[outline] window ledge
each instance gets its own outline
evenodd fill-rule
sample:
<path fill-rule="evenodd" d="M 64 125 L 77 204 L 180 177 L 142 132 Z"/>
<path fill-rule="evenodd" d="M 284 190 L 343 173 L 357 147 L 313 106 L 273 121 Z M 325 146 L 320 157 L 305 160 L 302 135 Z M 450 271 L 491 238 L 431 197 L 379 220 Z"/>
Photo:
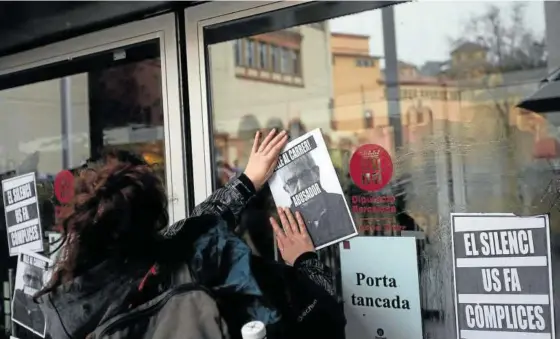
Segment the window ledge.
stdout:
<path fill-rule="evenodd" d="M 244 67 L 236 67 L 235 75 L 237 78 L 264 82 L 272 84 L 279 84 L 288 86 L 299 87 L 304 87 L 304 82 L 301 76 L 285 74 L 250 68 Z"/>

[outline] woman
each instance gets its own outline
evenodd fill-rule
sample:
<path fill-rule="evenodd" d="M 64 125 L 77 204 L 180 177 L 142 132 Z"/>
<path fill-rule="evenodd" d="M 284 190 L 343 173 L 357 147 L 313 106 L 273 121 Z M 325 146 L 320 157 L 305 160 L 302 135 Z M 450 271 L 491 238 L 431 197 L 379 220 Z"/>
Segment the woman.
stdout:
<path fill-rule="evenodd" d="M 63 244 L 61 256 L 54 269 L 51 281 L 37 296 L 48 323 L 47 333 L 53 338 L 84 338 L 104 320 L 119 313 L 130 301 L 128 297 L 137 289 L 154 292 L 143 294 L 154 296 L 161 292 L 160 278 L 165 277 L 165 288 L 171 287 L 176 277 L 186 274 L 225 297 L 233 287 L 239 297 L 226 307 L 236 309 L 238 319 L 248 320 L 251 315 L 258 314 L 274 323 L 278 323 L 278 311 L 268 303 L 250 270 L 251 255 L 249 250 L 232 232 L 245 206 L 268 179 L 276 165 L 279 153 L 287 141 L 287 134 L 273 131 L 262 141 L 257 133 L 245 173 L 216 192 L 194 210 L 191 218 L 179 222 L 162 231 L 167 224 L 167 201 L 160 181 L 145 164 L 124 160 L 120 157 L 108 158 L 101 170 L 87 170 L 82 172 L 78 192 L 71 210 L 63 222 Z M 184 263 L 190 267 L 185 271 L 180 269 Z"/>

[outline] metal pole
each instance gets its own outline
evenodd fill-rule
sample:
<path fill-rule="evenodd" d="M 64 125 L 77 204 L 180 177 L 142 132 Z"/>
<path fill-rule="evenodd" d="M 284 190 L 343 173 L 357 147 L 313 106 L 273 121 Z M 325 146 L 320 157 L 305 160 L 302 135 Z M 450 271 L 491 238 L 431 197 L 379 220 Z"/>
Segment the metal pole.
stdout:
<path fill-rule="evenodd" d="M 8 280 L 9 292 L 9 296 L 10 312 L 9 310 L 10 317 L 10 321 L 11 325 L 10 328 L 10 332 L 12 336 L 16 337 L 16 334 L 15 325 L 13 321 L 11 321 L 11 315 L 12 317 L 11 311 L 11 307 L 13 295 L 15 284 L 15 276 L 14 271 L 12 268 L 8 269 Z"/>
<path fill-rule="evenodd" d="M 73 154 L 72 149 L 71 135 L 72 131 L 72 119 L 71 84 L 71 77 L 64 77 L 60 80 L 61 116 L 61 133 L 62 155 L 62 165 L 65 170 L 73 166 L 72 155 Z"/>
<path fill-rule="evenodd" d="M 385 63 L 385 73 L 386 95 L 388 106 L 389 123 L 393 130 L 394 136 L 393 140 L 395 149 L 395 156 L 397 151 L 402 145 L 402 128 L 400 108 L 400 93 L 398 75 L 398 60 L 396 44 L 396 39 L 394 13 L 394 6 L 387 6 L 382 8 L 382 21 L 384 45 Z"/>
<path fill-rule="evenodd" d="M 10 296 L 11 294 L 8 281 L 3 281 L 3 296 L 2 300 L 3 304 L 4 328 L 6 334 L 7 334 L 11 327 L 10 300 Z"/>
<path fill-rule="evenodd" d="M 560 21 L 557 20 L 558 16 L 560 13 L 560 2 L 552 1 L 543 2 L 544 7 L 545 19 L 545 26 L 546 48 L 548 52 L 547 64 L 549 73 L 560 67 L 560 41 L 555 34 L 560 28 Z"/>

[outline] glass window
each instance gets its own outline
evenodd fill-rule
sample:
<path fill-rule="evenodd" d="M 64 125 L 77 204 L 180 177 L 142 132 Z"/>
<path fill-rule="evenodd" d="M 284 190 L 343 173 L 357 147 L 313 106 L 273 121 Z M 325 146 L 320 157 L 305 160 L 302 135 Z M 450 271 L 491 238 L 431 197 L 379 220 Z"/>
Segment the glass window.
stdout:
<path fill-rule="evenodd" d="M 290 50 L 290 54 L 292 62 L 292 66 L 293 74 L 301 76 L 300 64 L 301 64 L 299 51 L 295 50 Z"/>
<path fill-rule="evenodd" d="M 270 46 L 269 44 L 269 51 L 270 69 L 271 71 L 275 71 L 276 69 L 277 58 L 276 57 L 276 46 L 271 44 Z"/>
<path fill-rule="evenodd" d="M 259 65 L 261 69 L 268 69 L 268 59 L 267 44 L 263 42 L 259 42 Z"/>
<path fill-rule="evenodd" d="M 36 174 L 41 223 L 44 231 L 55 231 L 58 226 L 58 214 L 63 211 L 68 201 L 57 190 L 57 176 L 66 169 L 76 173 L 87 160 L 98 158 L 102 151 L 111 148 L 126 149 L 138 154 L 154 166 L 165 183 L 165 156 L 160 53 L 159 42 L 155 41 L 93 56 L 78 58 L 60 67 L 30 71 L 50 79 L 0 91 L 0 175 L 3 179 L 32 172 Z M 15 268 L 15 258 L 8 258 L 8 239 L 4 236 L 0 238 L 0 280 L 7 281 L 7 268 Z M 6 233 L 5 220 L 3 216 L 0 220 L 0 231 Z M 68 69 L 75 70 L 71 75 Z"/>
<path fill-rule="evenodd" d="M 235 65 L 237 66 L 241 66 L 242 64 L 242 53 L 243 49 L 242 48 L 242 42 L 244 41 L 239 39 L 234 41 L 234 47 Z"/>
<path fill-rule="evenodd" d="M 271 44 L 270 48 L 272 68 L 274 72 L 279 73 L 281 72 L 280 62 L 281 58 L 281 48 L 277 46 Z"/>
<path fill-rule="evenodd" d="M 248 67 L 254 67 L 256 66 L 255 59 L 255 41 L 251 39 L 246 39 L 245 42 L 245 48 L 246 46 L 245 53 L 245 65 Z"/>
<path fill-rule="evenodd" d="M 282 59 L 282 48 L 280 47 L 276 47 L 275 53 L 276 59 L 276 64 L 275 66 L 276 72 L 281 73 L 282 65 L 281 67 Z"/>
<path fill-rule="evenodd" d="M 284 74 L 291 74 L 291 65 L 292 65 L 290 53 L 289 49 L 285 48 L 281 48 L 281 59 L 280 72 Z"/>
<path fill-rule="evenodd" d="M 550 70 L 560 67 L 560 25 L 556 19 L 560 13 L 560 7 L 555 2 L 531 1 L 506 1 L 494 2 L 472 1 L 467 2 L 408 2 L 394 5 L 388 10 L 374 10 L 326 20 L 320 31 L 315 24 L 292 27 L 290 33 L 297 31 L 302 37 L 299 52 L 299 68 L 293 67 L 293 73 L 305 74 L 305 83 L 287 87 L 278 80 L 257 83 L 233 77 L 220 68 L 209 69 L 213 134 L 228 135 L 227 161 L 243 168 L 247 162 L 243 156 L 251 146 L 252 136 L 243 132 L 249 129 L 262 128 L 272 119 L 279 121 L 295 136 L 316 128 L 322 128 L 349 205 L 353 205 L 351 196 L 364 195 L 392 201 L 378 210 L 363 212 L 354 209 L 354 219 L 362 235 L 375 236 L 416 235 L 424 338 L 447 339 L 456 337 L 450 226 L 450 213 L 457 212 L 534 214 L 550 212 L 552 271 L 560 271 L 560 208 L 542 199 L 560 172 L 560 119 L 557 112 L 544 114 L 517 109 L 518 101 L 534 93 Z M 390 183 L 379 191 L 364 192 L 350 179 L 349 160 L 354 151 L 363 144 L 378 144 L 391 155 L 395 169 Z M 273 244 L 269 236 L 250 236 L 260 253 L 273 253 Z M 288 67 L 276 46 L 271 46 L 272 69 L 285 73 Z M 231 41 L 208 46 L 210 61 L 226 58 L 218 47 Z M 275 205 L 264 192 L 258 209 L 272 211 Z M 320 252 L 336 267 L 336 250 Z M 256 33 L 289 39 L 288 29 L 278 32 Z M 554 279 L 554 290 L 560 290 L 560 279 Z M 553 304 L 560 307 L 560 297 L 554 296 Z M 251 92 L 251 97 L 238 96 L 238 92 Z M 433 25 L 441 16 L 447 19 L 441 24 Z"/>
<path fill-rule="evenodd" d="M 364 115 L 364 127 L 367 128 L 373 128 L 374 126 L 374 118 L 373 113 L 372 111 L 368 109 L 369 110 L 365 110 Z"/>
<path fill-rule="evenodd" d="M 356 66 L 359 67 L 373 67 L 373 60 L 369 59 L 359 58 L 357 59 L 356 60 Z"/>

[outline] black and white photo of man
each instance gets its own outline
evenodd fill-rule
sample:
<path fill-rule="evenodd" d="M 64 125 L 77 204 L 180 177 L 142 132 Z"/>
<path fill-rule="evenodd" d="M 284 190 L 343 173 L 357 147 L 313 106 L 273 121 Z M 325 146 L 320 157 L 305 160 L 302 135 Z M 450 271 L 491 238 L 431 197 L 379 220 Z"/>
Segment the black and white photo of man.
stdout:
<path fill-rule="evenodd" d="M 356 233 L 355 227 L 348 211 L 346 203 L 342 194 L 326 192 L 321 184 L 321 172 L 312 155 L 313 151 L 300 156 L 279 169 L 277 173 L 285 191 L 291 198 L 290 210 L 300 212 L 303 217 L 315 247 L 319 248 Z M 333 179 L 337 179 L 333 168 Z"/>
<path fill-rule="evenodd" d="M 46 261 L 35 261 L 34 258 L 26 254 L 21 254 L 18 258 L 18 266 L 16 274 L 16 281 L 14 294 L 12 302 L 12 320 L 41 337 L 45 336 L 46 325 L 44 316 L 38 305 L 33 299 L 34 294 L 43 288 L 45 274 L 45 270 L 22 259 L 22 256 L 27 256 L 28 260 L 35 262 L 42 262 L 46 263 Z"/>

